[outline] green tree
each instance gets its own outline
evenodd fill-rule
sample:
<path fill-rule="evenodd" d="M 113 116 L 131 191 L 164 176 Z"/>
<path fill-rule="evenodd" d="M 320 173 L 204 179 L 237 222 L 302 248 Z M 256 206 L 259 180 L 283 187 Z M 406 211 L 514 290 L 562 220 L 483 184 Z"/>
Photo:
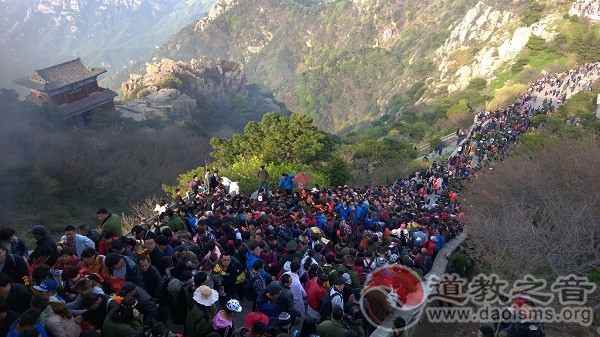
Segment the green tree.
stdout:
<path fill-rule="evenodd" d="M 322 170 L 325 175 L 328 179 L 330 185 L 335 186 L 339 186 L 343 185 L 350 179 L 351 175 L 351 166 L 339 156 L 335 156 L 325 164 Z"/>
<path fill-rule="evenodd" d="M 343 150 L 353 153 L 354 159 L 367 159 L 371 162 L 379 163 L 389 161 L 394 161 L 398 162 L 407 159 L 416 157 L 416 152 L 410 143 L 404 140 L 392 137 L 387 137 L 380 139 L 376 139 L 369 135 L 363 135 L 358 141 L 357 143 L 347 145 Z"/>
<path fill-rule="evenodd" d="M 457 115 L 465 114 L 470 112 L 471 111 L 468 105 L 467 99 L 462 99 L 460 100 L 449 109 L 447 110 L 446 115 L 447 117 L 451 117 Z"/>
<path fill-rule="evenodd" d="M 528 26 L 539 21 L 541 19 L 543 10 L 544 10 L 544 5 L 536 1 L 530 1 L 529 3 L 523 12 L 521 17 L 521 21 Z"/>
<path fill-rule="evenodd" d="M 0 104 L 3 108 L 7 108 L 12 107 L 19 102 L 19 94 L 15 91 L 17 90 L 13 89 L 0 88 Z"/>
<path fill-rule="evenodd" d="M 541 51 L 547 49 L 546 40 L 542 38 L 535 35 L 531 35 L 527 43 L 526 42 L 526 47 L 534 51 Z"/>
<path fill-rule="evenodd" d="M 521 57 L 514 61 L 514 62 L 511 66 L 511 72 L 515 73 L 516 74 L 522 71 L 524 67 L 524 66 L 528 64 L 529 60 L 527 57 Z"/>
<path fill-rule="evenodd" d="M 332 150 L 333 144 L 329 135 L 317 129 L 312 123 L 312 118 L 303 114 L 294 113 L 288 118 L 273 113 L 269 113 L 264 115 L 260 122 L 248 122 L 242 134 L 234 134 L 231 139 L 219 138 L 211 138 L 211 144 L 215 150 L 211 155 L 223 164 L 230 165 L 240 160 L 247 160 L 252 157 L 256 157 L 265 162 L 271 162 L 275 163 L 286 162 L 310 163 L 323 158 Z"/>
<path fill-rule="evenodd" d="M 487 85 L 487 80 L 483 78 L 473 78 L 469 83 L 467 87 L 467 90 L 478 92 L 483 90 L 486 89 Z"/>
<path fill-rule="evenodd" d="M 156 84 L 159 89 L 170 88 L 177 88 L 181 87 L 182 83 L 182 81 L 173 74 L 169 72 L 169 74 L 157 81 Z"/>
<path fill-rule="evenodd" d="M 444 142 L 439 138 L 441 137 L 434 137 L 430 142 L 430 149 L 432 150 L 439 146 L 444 147 L 446 147 L 445 146 Z"/>

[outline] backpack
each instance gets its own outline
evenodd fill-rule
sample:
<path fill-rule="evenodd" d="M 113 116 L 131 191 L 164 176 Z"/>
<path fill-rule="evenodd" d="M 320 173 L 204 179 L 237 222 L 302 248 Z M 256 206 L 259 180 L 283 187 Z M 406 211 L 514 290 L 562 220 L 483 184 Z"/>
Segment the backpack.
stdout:
<path fill-rule="evenodd" d="M 335 292 L 334 293 L 332 297 L 331 292 L 331 288 L 330 288 L 325 296 L 323 296 L 319 302 L 319 313 L 321 318 L 321 322 L 331 317 L 332 311 L 332 302 L 333 296 L 337 296 L 342 297 L 341 293 Z"/>
<path fill-rule="evenodd" d="M 262 277 L 259 272 L 259 274 L 250 277 L 250 278 L 246 277 L 242 283 L 243 288 L 245 296 L 248 301 L 254 301 L 257 299 L 258 295 L 254 289 L 253 285 L 255 280 L 256 280 L 260 277 Z M 252 275 L 250 271 L 248 274 Z"/>
<path fill-rule="evenodd" d="M 388 263 L 387 259 L 381 257 L 377 257 L 375 260 L 376 267 L 382 267 L 387 265 Z"/>
<path fill-rule="evenodd" d="M 366 258 L 363 263 L 363 277 L 365 277 L 371 273 L 377 266 L 374 260 L 367 261 Z"/>

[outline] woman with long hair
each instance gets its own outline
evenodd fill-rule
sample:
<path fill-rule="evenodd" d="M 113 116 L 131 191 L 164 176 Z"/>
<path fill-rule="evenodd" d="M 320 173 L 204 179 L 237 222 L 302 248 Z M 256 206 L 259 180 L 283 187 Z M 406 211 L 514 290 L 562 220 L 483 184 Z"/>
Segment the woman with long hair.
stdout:
<path fill-rule="evenodd" d="M 49 306 L 51 309 L 52 313 L 47 317 L 45 325 L 46 330 L 54 337 L 78 337 L 82 330 L 81 326 L 76 322 L 65 306 L 65 305 L 60 302 L 50 302 Z"/>
<path fill-rule="evenodd" d="M 49 334 L 54 337 L 78 337 L 82 330 L 79 324 L 76 322 L 63 303 L 55 301 L 51 301 L 47 298 L 41 295 L 37 295 L 32 298 L 32 307 L 40 312 L 39 320 Z"/>
<path fill-rule="evenodd" d="M 102 330 L 104 336 L 117 337 L 126 337 L 135 334 L 143 334 L 143 315 L 134 307 L 138 304 L 134 297 L 125 297 L 123 299 L 118 307 L 110 311 L 104 322 Z"/>

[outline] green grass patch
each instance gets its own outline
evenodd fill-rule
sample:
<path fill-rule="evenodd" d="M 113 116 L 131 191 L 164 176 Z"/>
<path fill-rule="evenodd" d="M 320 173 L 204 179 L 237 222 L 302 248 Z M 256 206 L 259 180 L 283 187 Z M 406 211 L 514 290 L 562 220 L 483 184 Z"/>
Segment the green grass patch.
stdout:
<path fill-rule="evenodd" d="M 508 71 L 504 71 L 491 81 L 489 88 L 489 91 L 492 96 L 494 96 L 496 91 L 500 88 L 502 87 L 508 82 L 515 79 L 518 75 Z"/>
<path fill-rule="evenodd" d="M 541 51 L 536 53 L 529 58 L 529 65 L 533 68 L 537 70 L 542 70 L 554 64 L 565 65 L 567 61 L 567 57 L 562 57 L 553 52 Z"/>

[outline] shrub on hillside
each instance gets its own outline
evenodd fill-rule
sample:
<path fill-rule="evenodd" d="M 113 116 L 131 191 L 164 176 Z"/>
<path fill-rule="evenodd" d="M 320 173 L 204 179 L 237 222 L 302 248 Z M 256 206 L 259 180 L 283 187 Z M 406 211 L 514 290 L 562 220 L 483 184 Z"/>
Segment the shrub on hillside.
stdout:
<path fill-rule="evenodd" d="M 528 26 L 537 22 L 541 19 L 544 8 L 544 5 L 536 1 L 531 0 L 523 12 L 522 11 L 521 20 L 524 24 Z"/>
<path fill-rule="evenodd" d="M 600 211 L 600 200 L 594 192 L 600 188 L 600 171 L 596 169 L 600 164 L 600 143 L 596 137 L 588 135 L 579 140 L 569 138 L 550 140 L 537 150 L 523 155 L 514 155 L 495 165 L 472 184 L 468 186 L 464 194 L 465 204 L 470 204 L 468 220 L 469 235 L 475 248 L 475 256 L 481 269 L 494 272 L 511 281 L 529 274 L 538 275 L 542 274 L 550 278 L 571 273 L 583 276 L 600 265 L 600 252 L 597 248 L 600 243 L 597 235 L 590 235 L 597 231 L 597 215 Z"/>
<path fill-rule="evenodd" d="M 171 88 L 177 88 L 181 87 L 182 83 L 182 81 L 173 74 L 169 72 L 169 74 L 157 81 L 156 85 L 160 91 L 160 89 Z"/>
<path fill-rule="evenodd" d="M 489 110 L 494 110 L 501 109 L 511 104 L 515 103 L 516 100 L 520 98 L 521 94 L 525 92 L 528 86 L 526 84 L 516 83 L 515 84 L 507 85 L 499 89 L 496 93 L 493 99 L 488 103 L 487 108 Z"/>

